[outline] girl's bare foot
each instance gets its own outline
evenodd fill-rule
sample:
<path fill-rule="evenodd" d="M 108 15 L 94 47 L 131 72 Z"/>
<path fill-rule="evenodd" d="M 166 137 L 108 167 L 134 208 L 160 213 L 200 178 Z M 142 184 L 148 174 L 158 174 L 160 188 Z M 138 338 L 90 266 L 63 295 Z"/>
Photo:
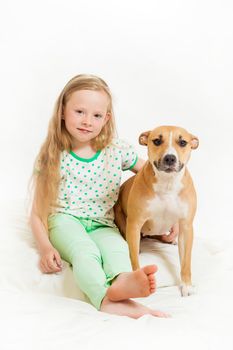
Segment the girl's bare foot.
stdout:
<path fill-rule="evenodd" d="M 118 301 L 125 300 L 130 298 L 145 297 L 155 292 L 156 287 L 154 274 L 157 270 L 157 265 L 148 265 L 144 267 L 135 271 L 129 272 L 120 273 L 112 284 L 108 289 L 106 295 L 110 301 Z"/>
<path fill-rule="evenodd" d="M 170 317 L 169 315 L 163 312 L 151 309 L 141 304 L 129 299 L 128 300 L 118 301 L 112 301 L 106 296 L 105 296 L 102 302 L 100 309 L 100 311 L 107 313 L 124 316 L 127 316 L 136 319 L 144 315 L 149 314 L 156 317 L 161 317 L 165 318 Z"/>

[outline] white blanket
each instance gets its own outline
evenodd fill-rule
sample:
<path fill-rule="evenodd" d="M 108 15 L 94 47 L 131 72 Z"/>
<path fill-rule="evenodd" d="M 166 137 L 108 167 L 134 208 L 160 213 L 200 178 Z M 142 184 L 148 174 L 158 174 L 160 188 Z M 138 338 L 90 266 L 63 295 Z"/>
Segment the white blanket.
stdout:
<path fill-rule="evenodd" d="M 192 263 L 193 277 L 196 293 L 189 297 L 181 298 L 178 287 L 179 279 L 179 262 L 177 246 L 164 244 L 148 239 L 142 242 L 140 259 L 142 265 L 149 263 L 156 263 L 159 269 L 156 275 L 158 287 L 156 293 L 147 298 L 136 299 L 142 303 L 156 309 L 166 311 L 173 316 L 168 319 L 160 319 L 147 315 L 137 320 L 98 312 L 88 301 L 73 280 L 71 267 L 63 261 L 63 272 L 56 274 L 42 274 L 38 267 L 39 256 L 31 233 L 27 225 L 26 215 L 22 201 L 13 201 L 1 206 L 0 263 L 0 326 L 1 331 L 0 348 L 4 350 L 33 349 L 56 350 L 65 349 L 143 349 L 147 346 L 152 349 L 224 349 L 233 349 L 233 338 L 232 334 L 233 316 L 233 241 L 218 241 L 211 242 L 199 237 L 195 237 L 194 242 Z"/>

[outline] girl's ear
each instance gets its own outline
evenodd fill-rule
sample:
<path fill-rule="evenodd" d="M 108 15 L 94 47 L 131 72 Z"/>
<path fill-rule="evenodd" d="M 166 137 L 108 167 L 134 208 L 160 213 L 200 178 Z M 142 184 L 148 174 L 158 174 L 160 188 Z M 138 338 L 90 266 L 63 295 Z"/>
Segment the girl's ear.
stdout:
<path fill-rule="evenodd" d="M 148 138 L 151 131 L 145 131 L 147 132 L 143 132 L 139 137 L 139 144 L 143 145 L 147 145 L 148 143 Z"/>
<path fill-rule="evenodd" d="M 110 112 L 108 112 L 105 116 L 104 126 L 107 122 L 108 122 L 111 117 L 112 117 Z"/>

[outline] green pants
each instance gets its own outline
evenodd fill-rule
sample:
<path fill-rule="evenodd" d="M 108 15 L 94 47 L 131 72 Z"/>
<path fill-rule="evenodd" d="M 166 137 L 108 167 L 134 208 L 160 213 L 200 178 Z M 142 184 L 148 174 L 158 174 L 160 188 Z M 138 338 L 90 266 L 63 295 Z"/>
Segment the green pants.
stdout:
<path fill-rule="evenodd" d="M 132 270 L 129 254 L 128 245 L 121 235 L 117 228 L 108 227 L 89 219 L 80 219 L 71 215 L 59 213 L 50 216 L 48 221 L 49 223 L 49 237 L 52 244 L 58 251 L 62 259 L 66 261 L 72 265 L 75 280 L 79 287 L 88 297 L 93 305 L 99 310 L 103 299 L 109 286 L 114 278 L 121 272 L 127 272 Z"/>

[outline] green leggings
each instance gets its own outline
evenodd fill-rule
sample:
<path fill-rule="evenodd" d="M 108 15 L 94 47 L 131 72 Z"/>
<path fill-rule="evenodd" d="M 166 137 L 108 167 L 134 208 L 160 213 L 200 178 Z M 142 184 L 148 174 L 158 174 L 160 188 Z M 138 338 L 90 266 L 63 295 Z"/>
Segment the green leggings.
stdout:
<path fill-rule="evenodd" d="M 121 235 L 117 228 L 108 227 L 89 219 L 80 219 L 71 215 L 60 213 L 50 215 L 48 222 L 49 222 L 49 237 L 52 244 L 58 251 L 62 259 L 63 259 L 72 265 L 75 280 L 80 288 L 88 297 L 93 305 L 99 310 L 103 299 L 109 286 L 114 278 L 122 272 L 128 272 L 132 270 L 129 254 L 128 245 Z"/>

